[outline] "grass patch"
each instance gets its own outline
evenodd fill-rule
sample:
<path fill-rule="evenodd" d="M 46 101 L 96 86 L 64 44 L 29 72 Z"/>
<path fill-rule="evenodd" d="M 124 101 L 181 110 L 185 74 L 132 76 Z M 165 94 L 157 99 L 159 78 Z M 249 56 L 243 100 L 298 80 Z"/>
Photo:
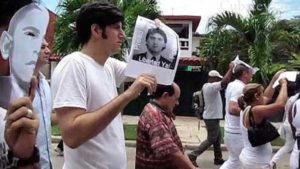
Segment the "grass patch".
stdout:
<path fill-rule="evenodd" d="M 278 138 L 272 141 L 271 144 L 273 146 L 283 146 L 285 141 L 283 139 L 279 137 Z M 222 135 L 221 139 L 221 143 L 224 144 L 224 127 L 220 127 L 221 129 L 221 137 Z"/>
<path fill-rule="evenodd" d="M 131 124 L 127 124 L 123 125 L 124 127 L 125 140 L 136 140 L 137 134 L 137 125 Z"/>
<path fill-rule="evenodd" d="M 224 127 L 220 127 L 221 133 L 221 144 L 224 144 Z"/>
<path fill-rule="evenodd" d="M 137 125 L 133 124 L 125 124 L 123 125 L 124 129 L 125 140 L 136 140 L 137 134 Z M 280 138 L 278 138 L 271 142 L 272 146 L 283 146 L 284 144 L 284 140 L 279 137 Z M 56 125 L 52 126 L 52 135 L 56 136 L 60 136 L 61 134 L 60 128 Z M 223 145 L 224 141 L 223 139 L 224 137 L 224 127 L 221 127 L 221 142 Z"/>
<path fill-rule="evenodd" d="M 56 136 L 60 136 L 61 134 L 60 128 L 56 125 L 52 126 L 52 135 Z"/>
<path fill-rule="evenodd" d="M 128 140 L 136 140 L 137 126 L 138 125 L 130 124 L 125 124 L 124 127 L 124 131 L 125 139 Z M 55 126 L 52 126 L 52 135 L 57 136 L 61 136 L 61 132 L 59 127 L 57 125 L 53 125 Z"/>
<path fill-rule="evenodd" d="M 270 143 L 272 144 L 270 145 L 275 146 L 283 146 L 285 142 L 282 138 L 279 137 Z"/>

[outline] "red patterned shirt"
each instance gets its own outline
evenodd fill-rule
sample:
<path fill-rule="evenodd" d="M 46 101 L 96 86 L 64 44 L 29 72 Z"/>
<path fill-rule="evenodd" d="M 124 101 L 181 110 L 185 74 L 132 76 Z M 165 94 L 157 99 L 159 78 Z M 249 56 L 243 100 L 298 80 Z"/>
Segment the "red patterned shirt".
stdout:
<path fill-rule="evenodd" d="M 177 168 L 172 161 L 170 154 L 180 151 L 183 153 L 183 147 L 172 119 L 171 116 L 167 116 L 167 115 L 158 104 L 154 102 L 150 102 L 145 106 L 143 111 L 140 116 L 138 124 L 137 133 L 136 158 L 136 169 L 177 169 Z"/>

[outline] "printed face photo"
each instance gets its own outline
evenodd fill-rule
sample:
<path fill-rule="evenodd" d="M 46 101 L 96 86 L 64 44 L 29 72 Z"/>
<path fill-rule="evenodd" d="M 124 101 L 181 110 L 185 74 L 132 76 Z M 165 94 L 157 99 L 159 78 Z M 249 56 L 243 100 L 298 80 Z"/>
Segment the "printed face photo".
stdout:
<path fill-rule="evenodd" d="M 3 43 L 10 47 L 7 49 L 0 49 L 9 52 L 5 52 L 8 56 L 10 63 L 11 75 L 21 87 L 22 86 L 27 84 L 30 82 L 33 72 L 35 68 L 41 46 L 42 41 L 46 32 L 47 27 L 49 19 L 49 15 L 47 10 L 43 7 L 35 3 L 33 3 L 25 6 L 15 13 L 10 22 L 9 26 L 8 31 L 2 34 L 4 41 Z"/>
<path fill-rule="evenodd" d="M 157 80 L 158 84 L 170 85 L 173 82 L 178 64 L 179 60 L 180 51 L 179 46 L 179 38 L 176 32 L 163 23 L 157 26 L 154 21 L 143 17 L 139 16 L 136 23 L 133 35 L 129 54 L 127 58 L 128 64 L 126 68 L 125 75 L 131 77 L 135 78 L 143 73 L 147 73 L 154 74 Z"/>
<path fill-rule="evenodd" d="M 149 30 L 148 28 L 145 38 L 145 44 L 144 51 L 139 52 L 138 50 L 133 56 L 132 59 L 141 62 L 168 69 L 174 69 L 176 61 L 176 57 L 173 53 L 173 56 L 169 56 L 171 52 L 164 53 L 165 48 L 166 50 L 168 40 L 166 34 L 162 29 L 158 28 L 150 28 Z M 168 55 L 167 57 L 165 56 Z"/>
<path fill-rule="evenodd" d="M 166 41 L 164 39 L 163 35 L 159 33 L 151 33 L 153 34 L 149 34 L 146 40 L 146 45 L 149 52 L 153 55 L 160 55 L 160 54 L 165 47 L 166 45 Z"/>

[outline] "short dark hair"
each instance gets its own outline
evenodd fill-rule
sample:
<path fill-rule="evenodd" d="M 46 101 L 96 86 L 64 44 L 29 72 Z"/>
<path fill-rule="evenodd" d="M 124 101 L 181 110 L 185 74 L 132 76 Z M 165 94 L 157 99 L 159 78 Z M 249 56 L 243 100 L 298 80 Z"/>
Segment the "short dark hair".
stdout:
<path fill-rule="evenodd" d="M 149 29 L 146 35 L 146 42 L 148 40 L 149 36 L 156 33 L 160 34 L 163 38 L 165 43 L 167 43 L 167 37 L 164 31 L 158 28 L 151 28 L 153 29 Z"/>
<path fill-rule="evenodd" d="M 162 97 L 163 93 L 166 92 L 170 95 L 168 96 L 170 96 L 174 95 L 175 91 L 173 83 L 172 85 L 157 85 L 156 91 L 153 93 L 153 98 L 156 99 Z"/>
<path fill-rule="evenodd" d="M 1 0 L 0 3 L 0 26 L 4 26 L 8 25 L 10 20 L 15 13 L 21 8 L 26 5 L 30 4 L 31 3 L 36 1 L 34 0 Z"/>
<path fill-rule="evenodd" d="M 91 34 L 91 33 L 90 29 L 92 24 L 96 24 L 100 26 L 103 30 L 102 37 L 106 38 L 105 30 L 106 26 L 114 24 L 119 22 L 123 22 L 124 21 L 124 17 L 120 9 L 113 5 L 107 2 L 104 2 L 97 1 L 93 2 L 90 2 L 85 4 L 81 7 L 78 15 L 76 21 L 76 25 L 77 37 L 80 43 L 83 44 L 87 43 L 90 38 Z"/>
<path fill-rule="evenodd" d="M 234 78 L 240 78 L 242 76 L 243 72 L 251 70 L 250 69 L 250 68 L 243 64 L 239 64 L 235 66 L 233 73 Z"/>

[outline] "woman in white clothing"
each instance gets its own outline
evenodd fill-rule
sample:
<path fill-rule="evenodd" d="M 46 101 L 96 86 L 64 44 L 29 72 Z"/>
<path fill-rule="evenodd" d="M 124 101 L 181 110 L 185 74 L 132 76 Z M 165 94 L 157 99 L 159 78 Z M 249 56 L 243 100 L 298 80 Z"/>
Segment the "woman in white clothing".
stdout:
<path fill-rule="evenodd" d="M 299 169 L 300 167 L 299 162 L 300 160 L 299 155 L 300 151 L 299 151 L 298 147 L 300 143 L 300 99 L 298 99 L 294 104 L 292 108 L 292 110 L 290 116 L 291 117 L 289 120 L 291 124 L 294 129 L 295 133 L 296 141 L 294 145 L 294 147 L 290 157 L 290 169 Z"/>
<path fill-rule="evenodd" d="M 297 93 L 289 98 L 286 104 L 285 109 L 285 113 L 283 118 L 283 122 L 281 125 L 279 133 L 280 133 L 280 137 L 284 139 L 285 140 L 285 144 L 280 148 L 272 158 L 270 165 L 272 166 L 276 165 L 279 160 L 286 154 L 291 152 L 295 143 L 295 138 L 294 140 L 293 134 L 290 123 L 289 122 L 289 112 L 292 105 L 298 98 L 299 97 L 299 93 Z"/>
<path fill-rule="evenodd" d="M 272 148 L 270 142 L 260 146 L 252 147 L 249 141 L 248 134 L 248 129 L 250 126 L 250 120 L 249 116 L 251 112 L 252 114 L 255 125 L 259 125 L 264 122 L 267 118 L 273 116 L 275 113 L 284 108 L 287 100 L 287 83 L 286 79 L 280 79 L 281 88 L 278 97 L 274 103 L 268 104 L 274 93 L 274 89 L 271 87 L 276 79 L 277 79 L 278 75 L 275 75 L 270 84 L 265 91 L 262 85 L 254 83 L 248 84 L 244 87 L 243 92 L 243 96 L 239 100 L 239 104 L 242 110 L 243 110 L 240 117 L 240 123 L 241 127 L 244 146 L 239 158 L 242 164 L 242 169 L 269 169 L 271 168 L 269 164 L 272 154 Z"/>

